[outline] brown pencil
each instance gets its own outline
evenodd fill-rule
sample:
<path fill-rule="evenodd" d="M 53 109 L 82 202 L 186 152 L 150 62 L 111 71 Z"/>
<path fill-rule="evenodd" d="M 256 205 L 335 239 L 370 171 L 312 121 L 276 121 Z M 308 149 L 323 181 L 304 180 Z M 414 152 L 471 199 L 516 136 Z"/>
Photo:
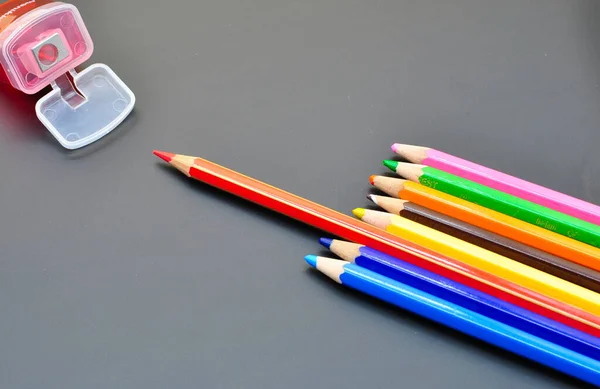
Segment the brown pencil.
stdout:
<path fill-rule="evenodd" d="M 393 198 L 400 198 L 411 202 L 486 230 L 530 246 L 586 267 L 600 271 L 600 249 L 553 232 L 458 198 L 410 181 L 382 176 L 370 176 L 370 183 Z"/>
<path fill-rule="evenodd" d="M 589 289 L 600 293 L 600 273 L 594 270 L 563 259 L 548 253 L 477 227 L 408 201 L 384 196 L 371 195 L 367 197 L 376 204 L 387 211 L 427 226 L 519 262 Z"/>

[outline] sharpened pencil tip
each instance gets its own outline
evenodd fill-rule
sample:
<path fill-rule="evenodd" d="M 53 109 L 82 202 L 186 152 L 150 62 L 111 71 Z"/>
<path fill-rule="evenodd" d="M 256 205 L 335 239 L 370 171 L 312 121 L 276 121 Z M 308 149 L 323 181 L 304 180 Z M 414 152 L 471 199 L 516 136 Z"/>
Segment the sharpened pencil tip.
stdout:
<path fill-rule="evenodd" d="M 367 196 L 367 200 L 368 199 L 373 202 L 373 203 L 377 205 L 377 201 L 376 196 L 372 194 L 368 194 Z"/>
<path fill-rule="evenodd" d="M 395 172 L 397 168 L 398 164 L 398 162 L 396 161 L 388 160 L 384 160 L 383 163 L 384 166 L 391 170 Z"/>
<path fill-rule="evenodd" d="M 365 209 L 363 208 L 357 208 L 352 211 L 352 212 L 356 217 L 362 220 L 365 214 Z"/>
<path fill-rule="evenodd" d="M 374 185 L 374 183 L 376 176 L 374 175 L 372 175 L 369 177 L 369 181 L 371 185 Z"/>
<path fill-rule="evenodd" d="M 396 143 L 392 145 L 391 148 L 394 153 L 398 153 L 398 149 L 400 145 Z"/>
<path fill-rule="evenodd" d="M 320 244 L 324 246 L 325 248 L 329 249 L 331 246 L 333 242 L 333 239 L 323 237 L 319 239 Z"/>
<path fill-rule="evenodd" d="M 305 260 L 311 267 L 316 268 L 317 268 L 317 261 L 318 257 L 314 255 L 307 255 L 306 257 L 305 255 Z"/>
<path fill-rule="evenodd" d="M 176 154 L 167 152 L 159 151 L 160 150 L 155 150 L 153 151 L 154 155 L 155 155 L 160 158 L 169 163 Z"/>

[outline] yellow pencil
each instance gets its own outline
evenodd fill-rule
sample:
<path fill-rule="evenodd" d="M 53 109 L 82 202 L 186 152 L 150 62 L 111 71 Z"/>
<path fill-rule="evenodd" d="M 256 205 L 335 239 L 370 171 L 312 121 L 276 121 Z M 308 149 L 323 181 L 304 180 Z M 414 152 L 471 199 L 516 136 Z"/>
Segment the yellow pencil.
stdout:
<path fill-rule="evenodd" d="M 594 315 L 600 316 L 600 294 L 497 254 L 397 215 L 376 211 L 357 208 L 353 212 L 357 217 L 366 222 L 390 233 L 447 256 L 523 286 L 529 289 L 558 300 L 586 311 Z"/>

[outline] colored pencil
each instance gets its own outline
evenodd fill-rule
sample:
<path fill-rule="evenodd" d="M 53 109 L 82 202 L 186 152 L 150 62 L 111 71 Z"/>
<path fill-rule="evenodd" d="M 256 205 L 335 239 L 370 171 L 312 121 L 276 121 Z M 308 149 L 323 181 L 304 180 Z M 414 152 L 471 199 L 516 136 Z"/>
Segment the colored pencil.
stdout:
<path fill-rule="evenodd" d="M 524 264 L 600 293 L 600 273 L 594 270 L 537 249 L 464 222 L 405 200 L 371 194 L 366 196 L 377 205 L 389 212 L 437 230 Z"/>
<path fill-rule="evenodd" d="M 439 253 L 481 269 L 545 295 L 577 307 L 594 315 L 600 316 L 600 295 L 587 289 L 479 247 L 428 227 L 399 216 L 384 212 L 357 208 L 353 212 L 357 218 L 402 238 L 431 249 Z"/>
<path fill-rule="evenodd" d="M 600 385 L 600 362 L 540 338 L 424 292 L 354 264 L 339 260 L 309 255 L 304 258 L 308 264 L 338 283 L 458 331 L 556 370 L 594 385 Z"/>
<path fill-rule="evenodd" d="M 325 238 L 321 238 L 320 243 L 345 261 L 355 263 L 359 266 L 395 280 L 399 282 L 483 315 L 574 351 L 595 359 L 600 358 L 600 339 L 536 314 L 435 274 L 365 246 L 349 242 Z"/>
<path fill-rule="evenodd" d="M 344 239 L 369 246 L 392 256 L 401 257 L 406 261 L 514 304 L 588 333 L 600 337 L 600 318 L 564 303 L 535 292 L 524 287 L 419 246 L 348 216 L 236 172 L 204 159 L 159 151 L 154 151 L 155 155 L 167 162 L 187 176 L 312 226 Z"/>
<path fill-rule="evenodd" d="M 515 218 L 519 219 L 557 233 L 596 247 L 600 247 L 600 226 L 594 224 L 497 190 L 440 170 L 428 166 L 385 160 L 384 165 L 409 180 L 485 207 Z"/>
<path fill-rule="evenodd" d="M 600 226 L 600 206 L 582 200 L 524 180 L 434 149 L 412 145 L 394 144 L 391 149 L 397 154 L 414 163 L 426 165 L 461 177 L 552 209 L 595 224 Z"/>
<path fill-rule="evenodd" d="M 407 200 L 424 207 L 455 218 L 465 222 L 547 252 L 557 256 L 590 268 L 600 271 L 600 249 L 574 240 L 492 210 L 410 181 L 381 176 L 371 176 L 370 181 L 372 185 L 393 197 L 397 197 Z"/>

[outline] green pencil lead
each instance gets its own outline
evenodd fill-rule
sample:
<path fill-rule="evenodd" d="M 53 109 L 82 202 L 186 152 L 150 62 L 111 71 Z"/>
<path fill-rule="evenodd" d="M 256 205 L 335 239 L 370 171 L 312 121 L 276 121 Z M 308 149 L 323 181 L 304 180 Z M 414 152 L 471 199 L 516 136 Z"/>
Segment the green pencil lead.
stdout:
<path fill-rule="evenodd" d="M 384 166 L 395 172 L 397 168 L 399 163 L 397 161 L 389 160 L 384 160 L 383 163 Z"/>

